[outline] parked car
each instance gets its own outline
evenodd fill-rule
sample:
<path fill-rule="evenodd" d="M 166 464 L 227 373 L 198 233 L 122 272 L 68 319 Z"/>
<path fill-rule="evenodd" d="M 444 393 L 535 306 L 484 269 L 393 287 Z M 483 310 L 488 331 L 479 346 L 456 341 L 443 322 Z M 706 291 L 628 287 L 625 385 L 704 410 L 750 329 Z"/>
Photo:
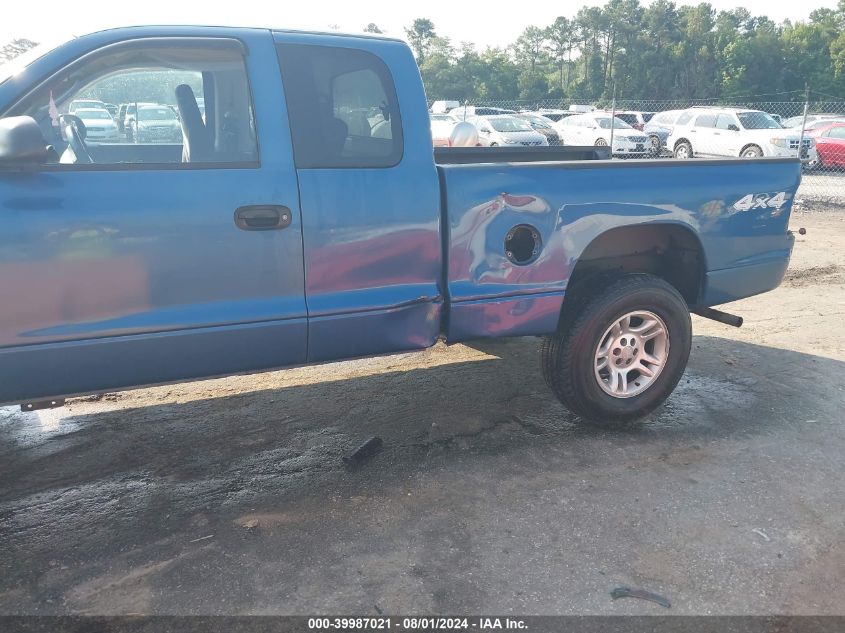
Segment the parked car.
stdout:
<path fill-rule="evenodd" d="M 105 109 L 105 103 L 99 100 L 81 99 L 74 100 L 69 103 L 67 112 L 70 114 L 76 114 L 77 109 Z"/>
<path fill-rule="evenodd" d="M 455 125 L 458 121 L 457 119 L 448 114 L 430 114 L 430 124 L 433 143 L 434 147 L 448 146 L 450 136 Z"/>
<path fill-rule="evenodd" d="M 613 144 L 612 151 L 613 155 L 636 156 L 643 156 L 647 151 L 647 137 L 642 133 L 620 119 L 612 120 L 611 116 L 604 113 L 597 113 L 580 114 L 565 118 L 558 122 L 556 127 L 565 145 L 585 145 L 609 146 L 611 141 L 611 127 L 613 127 Z"/>
<path fill-rule="evenodd" d="M 539 114 L 527 112 L 524 112 L 511 115 L 517 118 L 522 119 L 528 122 L 534 130 L 545 136 L 548 143 L 551 146 L 562 145 L 560 137 L 554 127 L 554 122 Z"/>
<path fill-rule="evenodd" d="M 652 161 L 631 169 L 624 161 L 583 161 L 608 155 L 609 148 L 527 147 L 432 149 L 424 88 L 412 50 L 403 41 L 264 29 L 165 26 L 112 29 L 74 39 L 23 67 L 12 81 L 0 81 L 0 296 L 15 298 L 0 302 L 0 403 L 23 403 L 26 410 L 54 406 L 68 396 L 426 348 L 441 340 L 451 343 L 494 337 L 543 336 L 541 364 L 549 389 L 579 417 L 605 425 L 643 417 L 667 399 L 683 375 L 692 343 L 690 311 L 727 323 L 737 320 L 709 307 L 774 289 L 785 274 L 794 240 L 787 227 L 801 171 L 798 159 L 701 165 L 686 161 Z M 90 147 L 69 123 L 57 131 L 46 106 L 52 86 L 73 88 L 151 68 L 150 63 L 200 72 L 207 104 L 225 103 L 225 113 L 200 125 L 194 89 L 181 83 L 176 96 L 185 129 L 183 145 L 117 143 Z M 337 114 L 357 108 L 376 108 L 388 114 L 383 136 L 352 136 Z M 493 116 L 480 119 L 523 126 L 518 133 L 545 139 L 519 118 Z"/>
<path fill-rule="evenodd" d="M 666 142 L 673 129 L 674 124 L 685 110 L 667 110 L 655 114 L 643 127 L 643 132 L 648 136 L 648 145 L 650 153 L 655 156 L 659 156 L 663 152 L 666 147 Z"/>
<path fill-rule="evenodd" d="M 642 111 L 616 111 L 616 117 L 626 122 L 635 129 L 642 131 L 644 130 L 644 126 L 650 121 L 655 114 L 654 112 Z M 611 114 L 610 112 L 606 112 L 606 114 Z"/>
<path fill-rule="evenodd" d="M 112 117 L 114 119 L 117 115 L 118 110 L 118 106 L 114 104 L 108 103 L 104 103 L 104 107 L 109 113 Z"/>
<path fill-rule="evenodd" d="M 126 105 L 122 121 L 124 133 L 125 131 L 128 136 L 133 126 L 132 125 L 136 117 L 136 111 L 137 107 L 150 105 L 155 106 L 155 103 L 143 102 L 131 102 Z"/>
<path fill-rule="evenodd" d="M 130 135 L 135 142 L 142 143 L 177 143 L 182 141 L 182 130 L 181 125 L 174 109 L 166 105 L 138 105 L 136 117 L 130 121 Z"/>
<path fill-rule="evenodd" d="M 120 135 L 117 124 L 107 110 L 103 108 L 77 108 L 74 113 L 82 122 L 85 127 L 87 141 L 116 141 L 120 139 Z"/>
<path fill-rule="evenodd" d="M 845 122 L 834 122 L 822 127 L 815 128 L 811 133 L 815 140 L 817 153 L 817 163 L 812 167 L 845 167 Z"/>
<path fill-rule="evenodd" d="M 831 124 L 845 122 L 845 116 L 842 117 L 820 118 L 806 124 L 804 128 L 805 132 L 812 131 L 821 128 L 825 128 Z M 796 127 L 788 128 L 795 132 L 800 133 L 801 127 L 801 123 Z"/>
<path fill-rule="evenodd" d="M 692 108 L 679 117 L 668 140 L 676 158 L 691 158 L 695 156 L 754 158 L 776 156 L 797 156 L 800 136 L 792 130 L 785 130 L 764 111 L 730 108 Z M 804 139 L 801 157 L 805 163 L 813 163 L 817 158 L 814 140 L 810 137 Z"/>
<path fill-rule="evenodd" d="M 523 120 L 511 115 L 489 115 L 469 118 L 468 121 L 472 123 L 477 127 L 481 142 L 485 145 L 491 147 L 511 145 L 530 146 L 549 146 L 546 136 L 534 130 L 528 121 Z"/>
<path fill-rule="evenodd" d="M 563 118 L 574 115 L 575 113 L 567 110 L 555 109 L 547 109 L 541 108 L 536 111 L 536 113 L 554 122 L 559 122 Z"/>
<path fill-rule="evenodd" d="M 445 114 L 451 109 L 460 107 L 460 102 L 456 100 L 437 100 L 432 103 L 430 111 L 434 114 Z"/>
<path fill-rule="evenodd" d="M 477 116 L 499 115 L 506 114 L 515 114 L 516 110 L 512 110 L 489 106 L 461 106 L 456 108 L 450 109 L 448 113 L 458 120 L 467 120 L 472 117 Z"/>
<path fill-rule="evenodd" d="M 818 113 L 807 115 L 806 123 L 809 124 L 813 123 L 819 120 L 844 118 L 845 114 L 841 113 Z M 781 123 L 784 128 L 795 128 L 800 129 L 804 118 L 803 114 L 786 119 Z"/>

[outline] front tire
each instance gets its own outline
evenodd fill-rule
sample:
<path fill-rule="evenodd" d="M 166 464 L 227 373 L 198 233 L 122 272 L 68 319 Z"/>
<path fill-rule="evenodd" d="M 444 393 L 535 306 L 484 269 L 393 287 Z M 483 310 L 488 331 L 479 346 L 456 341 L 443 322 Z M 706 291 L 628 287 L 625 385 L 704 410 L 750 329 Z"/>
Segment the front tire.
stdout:
<path fill-rule="evenodd" d="M 659 157 L 662 151 L 662 142 L 658 135 L 649 135 L 649 153 L 654 157 Z"/>
<path fill-rule="evenodd" d="M 687 304 L 675 288 L 661 279 L 646 273 L 619 276 L 603 290 L 585 299 L 565 316 L 558 332 L 544 340 L 541 350 L 541 360 L 544 378 L 559 400 L 585 423 L 606 427 L 619 427 L 643 417 L 662 404 L 675 388 L 686 367 L 691 347 L 691 322 Z"/>
<path fill-rule="evenodd" d="M 763 156 L 763 152 L 761 148 L 755 145 L 751 145 L 751 146 L 744 148 L 741 154 L 741 157 L 746 158 L 759 158 Z"/>

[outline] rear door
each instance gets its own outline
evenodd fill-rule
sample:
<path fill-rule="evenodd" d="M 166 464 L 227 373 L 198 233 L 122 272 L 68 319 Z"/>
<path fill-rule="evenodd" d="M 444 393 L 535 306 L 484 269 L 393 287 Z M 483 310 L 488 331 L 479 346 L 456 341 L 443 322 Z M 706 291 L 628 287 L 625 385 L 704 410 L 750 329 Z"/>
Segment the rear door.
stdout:
<path fill-rule="evenodd" d="M 694 123 L 690 131 L 693 146 L 693 150 L 696 155 L 719 155 L 716 143 L 717 138 L 714 134 L 715 130 L 716 118 L 716 114 L 700 114 L 695 118 Z"/>
<path fill-rule="evenodd" d="M 442 270 L 439 181 L 434 164 L 426 100 L 417 68 L 409 49 L 400 42 L 380 39 L 315 36 L 308 34 L 276 33 L 277 50 L 289 110 L 301 199 L 307 300 L 309 315 L 308 360 L 322 360 L 420 348 L 433 344 L 439 334 L 443 295 L 440 285 Z"/>
<path fill-rule="evenodd" d="M 298 193 L 285 106 L 271 34 L 267 31 L 244 31 L 241 37 L 160 37 L 107 44 L 45 78 L 39 87 L 4 114 L 28 114 L 36 118 L 62 157 L 61 162 L 26 172 L 1 171 L 0 294 L 5 298 L 0 309 L 0 401 L 30 399 L 286 365 L 305 361 L 307 331 Z M 178 110 L 184 128 L 191 119 L 192 149 L 186 159 L 182 141 L 166 135 L 141 143 L 129 137 L 107 143 L 88 142 L 74 151 L 62 111 L 75 96 L 127 103 L 152 101 Z M 204 117 L 195 101 L 205 99 Z M 187 97 L 177 100 L 177 87 Z"/>

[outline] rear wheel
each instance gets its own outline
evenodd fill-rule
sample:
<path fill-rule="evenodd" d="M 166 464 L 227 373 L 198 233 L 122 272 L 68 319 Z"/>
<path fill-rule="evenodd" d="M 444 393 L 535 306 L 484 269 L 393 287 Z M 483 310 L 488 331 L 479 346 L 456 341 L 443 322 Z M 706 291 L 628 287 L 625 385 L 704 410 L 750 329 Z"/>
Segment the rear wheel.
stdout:
<path fill-rule="evenodd" d="M 764 156 L 761 148 L 755 145 L 751 145 L 751 146 L 744 148 L 741 154 L 741 157 L 746 158 L 758 158 Z"/>
<path fill-rule="evenodd" d="M 600 138 L 595 141 L 595 146 L 602 147 L 608 147 L 608 143 L 605 139 L 601 138 Z"/>
<path fill-rule="evenodd" d="M 661 152 L 662 148 L 662 144 L 660 138 L 656 135 L 650 135 L 649 138 L 649 151 L 651 155 L 655 156 L 659 156 Z"/>
<path fill-rule="evenodd" d="M 587 423 L 602 426 L 621 426 L 646 415 L 664 402 L 674 389 L 685 370 L 691 346 L 691 322 L 686 302 L 674 287 L 659 278 L 644 273 L 620 276 L 603 290 L 584 300 L 567 315 L 557 333 L 545 339 L 541 351 L 542 368 L 546 382 L 562 403 Z"/>
<path fill-rule="evenodd" d="M 687 141 L 682 141 L 675 146 L 674 153 L 675 158 L 680 159 L 689 159 L 693 157 L 693 150 L 691 144 Z"/>

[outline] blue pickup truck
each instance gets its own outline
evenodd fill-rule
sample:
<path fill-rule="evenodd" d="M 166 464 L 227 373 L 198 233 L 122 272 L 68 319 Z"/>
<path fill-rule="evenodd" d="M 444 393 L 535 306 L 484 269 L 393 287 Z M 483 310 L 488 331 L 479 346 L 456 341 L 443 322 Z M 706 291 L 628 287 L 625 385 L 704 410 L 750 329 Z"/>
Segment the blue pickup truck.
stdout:
<path fill-rule="evenodd" d="M 709 307 L 776 288 L 785 273 L 794 239 L 786 227 L 801 173 L 798 159 L 727 161 L 609 161 L 601 148 L 462 148 L 433 150 L 425 92 L 412 53 L 403 42 L 388 38 L 261 29 L 205 27 L 137 27 L 98 32 L 21 58 L 0 80 L 0 401 L 34 408 L 60 404 L 67 396 L 425 348 L 442 339 L 449 343 L 492 337 L 540 336 L 543 375 L 554 394 L 584 421 L 612 425 L 644 416 L 668 398 L 686 368 L 691 342 L 690 311 L 731 323 L 737 319 Z M 162 119 L 178 118 L 182 142 L 147 120 L 146 139 L 95 140 L 96 113 L 84 121 L 67 110 L 73 99 L 152 106 Z"/>

